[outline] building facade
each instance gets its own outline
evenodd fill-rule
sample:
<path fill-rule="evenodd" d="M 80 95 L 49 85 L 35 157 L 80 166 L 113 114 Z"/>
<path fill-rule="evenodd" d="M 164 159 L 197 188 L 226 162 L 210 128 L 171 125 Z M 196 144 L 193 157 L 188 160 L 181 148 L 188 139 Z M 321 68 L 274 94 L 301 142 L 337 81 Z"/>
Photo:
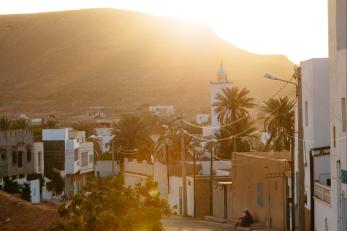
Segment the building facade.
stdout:
<path fill-rule="evenodd" d="M 93 142 L 86 142 L 85 131 L 74 131 L 67 128 L 62 129 L 43 129 L 42 136 L 44 144 L 44 150 L 46 154 L 44 159 L 45 161 L 45 171 L 52 169 L 59 171 L 64 178 L 65 184 L 65 188 L 64 190 L 65 194 L 71 196 L 77 193 L 87 181 L 87 174 L 94 171 L 94 157 Z"/>
<path fill-rule="evenodd" d="M 34 147 L 33 136 L 30 130 L 19 130 L 15 130 L 1 131 L 0 134 L 0 182 L 3 186 L 3 178 L 8 177 L 13 180 L 26 180 L 27 175 L 35 172 L 36 171 L 40 173 L 42 169 L 37 168 L 38 160 L 36 155 L 37 146 Z M 43 152 L 41 156 L 43 156 Z"/>
<path fill-rule="evenodd" d="M 311 226 L 320 227 L 325 227 L 320 223 L 324 220 L 314 220 L 315 214 L 320 217 L 325 215 L 329 220 L 329 215 L 326 211 L 329 207 L 330 202 L 324 194 L 330 193 L 330 154 L 329 111 L 329 95 L 328 58 L 316 58 L 301 62 L 302 98 L 302 112 L 304 136 L 304 151 L 305 189 L 306 200 L 305 207 L 305 222 L 306 230 L 310 230 Z M 295 174 L 297 180 L 299 174 L 297 158 L 295 158 Z M 298 156 L 298 135 L 295 139 L 296 148 L 294 157 Z M 296 127 L 298 126 L 296 117 Z M 297 194 L 298 196 L 298 188 L 296 188 Z"/>
<path fill-rule="evenodd" d="M 347 149 L 346 134 L 347 130 L 346 121 L 346 99 L 347 59 L 347 0 L 328 0 L 329 32 L 329 74 L 330 96 L 330 141 L 331 153 L 330 158 L 331 180 L 331 195 L 332 221 L 326 224 L 328 230 L 333 230 L 342 231 L 347 230 Z"/>
<path fill-rule="evenodd" d="M 203 136 L 210 136 L 214 134 L 217 129 L 216 128 L 220 126 L 220 124 L 218 120 L 218 113 L 214 110 L 217 108 L 213 105 L 217 102 L 217 95 L 222 93 L 222 90 L 226 88 L 232 88 L 232 82 L 228 80 L 227 75 L 224 70 L 224 67 L 222 62 L 221 64 L 218 71 L 216 75 L 216 80 L 212 81 L 211 82 L 210 98 L 211 118 L 211 127 L 204 127 L 203 130 Z"/>

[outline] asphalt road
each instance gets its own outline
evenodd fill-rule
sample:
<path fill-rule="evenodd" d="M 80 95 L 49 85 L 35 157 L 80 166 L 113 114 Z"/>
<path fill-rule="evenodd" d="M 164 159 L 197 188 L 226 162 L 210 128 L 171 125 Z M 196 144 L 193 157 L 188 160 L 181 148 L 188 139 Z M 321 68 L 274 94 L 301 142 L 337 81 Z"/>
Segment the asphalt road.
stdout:
<path fill-rule="evenodd" d="M 188 218 L 176 217 L 172 217 L 170 218 L 166 218 L 162 220 L 163 223 L 166 231 L 231 231 L 233 230 L 232 225 L 228 224 L 224 224 L 211 222 L 203 220 Z"/>

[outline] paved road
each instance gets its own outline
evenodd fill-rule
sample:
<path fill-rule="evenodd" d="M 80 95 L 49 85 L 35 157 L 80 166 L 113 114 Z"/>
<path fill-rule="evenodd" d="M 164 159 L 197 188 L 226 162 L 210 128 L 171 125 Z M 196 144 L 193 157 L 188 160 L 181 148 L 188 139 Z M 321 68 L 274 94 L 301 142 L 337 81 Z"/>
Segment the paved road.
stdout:
<path fill-rule="evenodd" d="M 169 218 L 166 218 L 162 220 L 166 231 L 232 231 L 233 229 L 231 225 L 227 224 L 223 224 L 211 222 L 207 222 L 207 221 L 189 218 L 173 217 Z"/>

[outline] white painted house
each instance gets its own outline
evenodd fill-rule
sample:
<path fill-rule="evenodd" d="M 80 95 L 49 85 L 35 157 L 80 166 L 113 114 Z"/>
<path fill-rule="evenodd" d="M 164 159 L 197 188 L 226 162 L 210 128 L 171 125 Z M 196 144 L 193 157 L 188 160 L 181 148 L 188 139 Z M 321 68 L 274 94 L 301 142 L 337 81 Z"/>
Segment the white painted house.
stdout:
<path fill-rule="evenodd" d="M 343 231 L 347 230 L 347 146 L 346 137 L 347 133 L 346 110 L 346 104 L 347 90 L 346 86 L 347 72 L 347 0 L 328 0 L 329 30 L 329 74 L 330 96 L 330 139 L 331 153 L 330 157 L 331 169 L 331 201 L 330 205 L 332 209 L 332 221 L 327 221 L 326 225 L 328 230 L 332 230 Z"/>
<path fill-rule="evenodd" d="M 94 168 L 94 157 L 93 142 L 86 142 L 85 131 L 74 131 L 67 128 L 62 129 L 43 129 L 42 134 L 42 138 L 44 143 L 45 157 L 45 165 L 47 169 L 49 166 L 59 171 L 64 178 L 65 182 L 65 194 L 70 195 L 70 196 L 76 194 L 87 181 L 87 174 L 93 172 Z"/>
<path fill-rule="evenodd" d="M 197 114 L 195 120 L 198 124 L 203 124 L 208 122 L 209 121 L 210 115 L 208 114 Z"/>
<path fill-rule="evenodd" d="M 150 112 L 158 116 L 169 116 L 173 114 L 174 112 L 174 106 L 172 105 L 157 105 L 153 106 L 149 106 L 149 112 Z"/>
<path fill-rule="evenodd" d="M 304 157 L 305 179 L 305 194 L 307 199 L 305 206 L 305 219 L 307 223 L 323 229 L 325 227 L 322 223 L 326 219 L 319 219 L 315 221 L 314 217 L 321 217 L 325 216 L 328 220 L 331 219 L 328 211 L 330 204 L 330 183 L 331 179 L 330 174 L 330 149 L 329 116 L 329 95 L 328 58 L 317 58 L 301 62 L 302 88 L 303 127 L 304 133 Z M 295 167 L 296 176 L 298 176 L 298 163 L 296 158 Z M 298 152 L 296 147 L 295 152 L 295 157 L 297 157 Z M 298 137 L 296 136 L 295 144 L 298 144 Z M 296 120 L 296 128 L 297 126 L 297 118 Z"/>

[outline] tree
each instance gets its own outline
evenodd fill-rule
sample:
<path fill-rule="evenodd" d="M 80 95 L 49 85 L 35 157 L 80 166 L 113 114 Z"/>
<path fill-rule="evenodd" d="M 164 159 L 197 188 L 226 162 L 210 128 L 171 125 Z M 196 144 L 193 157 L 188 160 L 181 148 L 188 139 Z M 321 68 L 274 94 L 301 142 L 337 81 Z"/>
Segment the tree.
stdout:
<path fill-rule="evenodd" d="M 6 131 L 11 129 L 12 122 L 11 119 L 6 116 L 7 115 L 2 115 L 0 118 L 0 131 Z"/>
<path fill-rule="evenodd" d="M 12 120 L 11 125 L 11 129 L 30 129 L 30 120 L 23 118 L 17 118 L 19 119 Z"/>
<path fill-rule="evenodd" d="M 254 102 L 254 98 L 248 96 L 250 91 L 248 89 L 244 88 L 240 90 L 237 86 L 232 88 L 224 88 L 221 93 L 218 93 L 216 97 L 216 102 L 212 105 L 215 107 L 215 111 L 218 115 L 218 119 L 221 124 L 225 124 L 230 123 L 237 120 L 241 118 L 250 117 L 249 113 L 249 109 L 253 108 L 255 106 Z"/>
<path fill-rule="evenodd" d="M 159 231 L 164 230 L 160 220 L 163 215 L 170 215 L 170 210 L 166 200 L 161 199 L 157 189 L 157 183 L 151 179 L 147 179 L 143 184 L 138 184 L 133 188 L 124 186 L 120 177 L 116 178 L 110 178 L 101 184 L 91 183 L 70 201 L 62 205 L 59 209 L 59 214 L 68 220 L 64 223 L 54 222 L 48 230 L 70 230 L 101 231 L 106 230 L 111 231 L 115 230 L 120 231 L 131 231 L 144 230 Z"/>
<path fill-rule="evenodd" d="M 209 142 L 206 147 L 210 152 L 212 147 L 215 148 L 215 153 L 218 157 L 229 159 L 231 158 L 231 154 L 234 150 L 234 140 L 233 136 L 236 136 L 236 152 L 246 152 L 250 151 L 254 148 L 254 144 L 257 138 L 256 128 L 254 121 L 253 121 L 246 117 L 246 118 L 240 120 L 236 123 L 226 127 L 224 127 L 218 130 L 215 135 L 215 139 L 220 141 L 216 142 Z"/>
<path fill-rule="evenodd" d="M 178 129 L 174 127 L 167 127 L 169 128 L 162 129 L 162 130 L 156 145 L 156 157 L 159 161 L 163 162 L 167 159 L 166 155 L 166 145 L 168 145 L 169 153 L 169 158 L 175 160 L 180 160 L 181 158 L 181 135 Z M 186 155 L 185 157 L 186 159 L 190 159 L 195 155 L 198 153 L 200 147 L 200 143 L 196 142 L 194 142 L 192 137 L 187 135 L 184 136 L 185 146 L 186 150 L 185 151 Z"/>
<path fill-rule="evenodd" d="M 128 157 L 131 158 L 135 158 L 138 160 L 150 160 L 152 154 L 154 150 L 154 143 L 152 139 L 150 130 L 147 125 L 140 116 L 133 114 L 126 115 L 114 126 L 113 133 L 115 136 L 114 140 L 115 150 L 117 150 L 117 158 L 120 159 L 121 165 L 121 170 L 122 172 L 124 159 L 125 155 L 129 154 Z"/>
<path fill-rule="evenodd" d="M 91 136 L 91 135 L 95 135 L 96 133 L 94 127 L 93 129 L 93 124 L 89 123 L 81 122 L 77 122 L 79 123 L 74 123 L 72 124 L 72 128 L 75 130 L 81 131 L 85 131 L 86 132 L 86 136 L 87 138 Z"/>
<path fill-rule="evenodd" d="M 53 192 L 58 195 L 62 193 L 64 189 L 64 180 L 60 174 L 60 173 L 51 168 L 50 167 L 46 174 L 47 178 L 49 178 L 51 181 L 47 183 L 47 188 L 48 190 Z"/>
<path fill-rule="evenodd" d="M 267 151 L 271 149 L 276 150 L 274 151 L 290 150 L 290 145 L 292 141 L 292 137 L 294 136 L 294 110 L 295 100 L 290 100 L 287 96 L 285 97 L 280 97 L 276 99 L 270 99 L 264 102 L 264 104 L 261 109 L 266 114 L 264 119 L 264 129 L 268 132 L 270 136 L 266 143 L 264 150 Z"/>
<path fill-rule="evenodd" d="M 60 127 L 60 123 L 56 120 L 50 119 L 46 121 L 44 125 L 44 129 L 45 128 L 51 129 L 58 128 Z"/>

